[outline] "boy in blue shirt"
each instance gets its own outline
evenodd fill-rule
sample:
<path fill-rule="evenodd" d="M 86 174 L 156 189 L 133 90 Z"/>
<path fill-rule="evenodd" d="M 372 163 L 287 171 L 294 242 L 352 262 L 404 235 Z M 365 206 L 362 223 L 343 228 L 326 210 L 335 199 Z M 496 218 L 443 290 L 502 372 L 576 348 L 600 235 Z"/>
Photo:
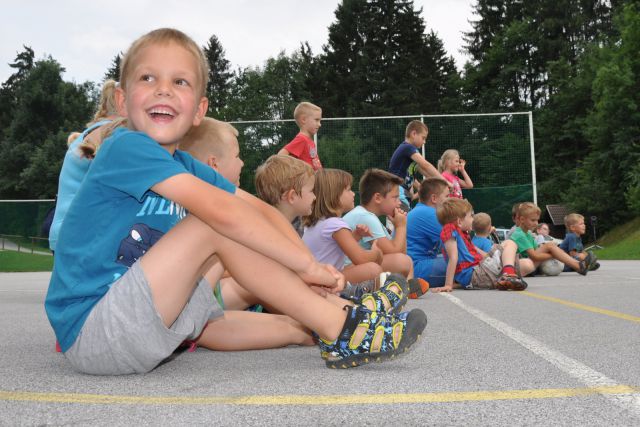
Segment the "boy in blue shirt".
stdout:
<path fill-rule="evenodd" d="M 440 238 L 442 226 L 438 221 L 436 214 L 436 208 L 449 196 L 449 187 L 446 181 L 435 177 L 427 178 L 421 183 L 419 191 L 419 203 L 407 214 L 407 254 L 412 258 L 415 277 L 419 277 L 429 282 L 431 288 L 443 286 L 445 281 L 446 263 L 442 255 L 442 244 Z"/>
<path fill-rule="evenodd" d="M 315 331 L 321 338 L 327 366 L 343 368 L 369 363 L 374 358 L 389 359 L 413 344 L 426 325 L 426 316 L 420 310 L 396 316 L 382 315 L 360 307 L 341 308 L 316 294 L 306 282 L 328 292 L 340 292 L 345 279 L 333 269 L 318 264 L 279 212 L 255 209 L 257 199 L 237 188 L 212 169 L 175 148 L 190 128 L 199 125 L 207 110 L 206 86 L 208 73 L 205 56 L 195 42 L 179 30 L 159 29 L 142 36 L 131 45 L 121 64 L 120 84 L 115 96 L 120 115 L 127 118 L 130 129 L 118 129 L 102 145 L 65 218 L 60 233 L 53 273 L 45 302 L 46 313 L 66 358 L 77 371 L 99 375 L 112 375 L 149 372 L 163 361 L 186 339 L 213 340 L 220 339 L 207 324 L 224 316 L 208 285 L 217 281 L 225 268 L 251 293 Z M 399 342 L 394 329 L 403 334 Z"/>
<path fill-rule="evenodd" d="M 473 215 L 473 219 L 472 228 L 474 232 L 474 236 L 472 239 L 473 244 L 484 253 L 488 253 L 494 245 L 493 241 L 488 237 L 491 233 L 492 227 L 491 217 L 487 214 L 482 212 Z"/>
<path fill-rule="evenodd" d="M 411 197 L 410 192 L 413 182 L 413 177 L 409 174 L 408 169 L 412 162 L 415 162 L 421 174 L 425 177 L 431 176 L 444 179 L 438 171 L 432 164 L 425 159 L 419 151 L 424 145 L 428 136 L 428 127 L 422 122 L 418 120 L 413 120 L 407 126 L 405 132 L 405 139 L 395 150 L 390 160 L 388 171 L 401 178 L 401 190 L 399 194 L 402 205 L 402 209 L 407 213 L 410 208 L 410 201 Z"/>
<path fill-rule="evenodd" d="M 585 259 L 590 254 L 584 251 L 584 247 L 580 236 L 585 235 L 586 227 L 583 215 L 572 213 L 565 216 L 564 221 L 567 232 L 563 241 L 559 245 L 559 247 L 576 260 L 581 261 Z M 593 263 L 591 264 L 590 271 L 598 269 L 600 265 L 597 261 L 594 254 L 590 253 L 593 258 Z"/>

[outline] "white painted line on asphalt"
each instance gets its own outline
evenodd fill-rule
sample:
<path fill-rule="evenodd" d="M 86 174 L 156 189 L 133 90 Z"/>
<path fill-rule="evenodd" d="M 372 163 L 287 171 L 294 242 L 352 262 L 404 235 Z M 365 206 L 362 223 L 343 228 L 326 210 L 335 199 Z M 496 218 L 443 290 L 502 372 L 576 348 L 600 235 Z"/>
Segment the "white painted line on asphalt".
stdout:
<path fill-rule="evenodd" d="M 466 304 L 458 298 L 449 294 L 441 294 L 451 302 L 518 343 L 540 357 L 552 364 L 565 373 L 578 380 L 589 387 L 606 387 L 621 386 L 618 382 L 574 359 L 546 346 L 541 342 L 517 329 L 510 326 L 490 316 L 485 313 Z M 623 394 L 612 394 L 608 395 L 602 394 L 602 396 L 618 406 L 626 410 L 631 414 L 640 419 L 640 393 L 627 393 Z"/>
<path fill-rule="evenodd" d="M 45 292 L 48 290 L 44 289 L 0 289 L 0 292 Z"/>

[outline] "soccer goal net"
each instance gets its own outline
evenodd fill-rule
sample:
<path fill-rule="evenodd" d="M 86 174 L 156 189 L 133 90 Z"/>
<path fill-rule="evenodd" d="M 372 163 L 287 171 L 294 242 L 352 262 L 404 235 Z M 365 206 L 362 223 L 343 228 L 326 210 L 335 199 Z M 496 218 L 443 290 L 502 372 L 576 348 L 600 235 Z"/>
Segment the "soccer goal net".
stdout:
<path fill-rule="evenodd" d="M 392 117 L 325 118 L 316 137 L 318 153 L 324 167 L 343 169 L 354 175 L 354 189 L 357 193 L 358 182 L 364 170 L 373 167 L 387 169 L 391 156 L 398 145 L 403 141 L 406 125 L 412 120 L 421 120 L 429 127 L 429 136 L 423 150 L 424 157 L 435 166 L 445 149 L 456 149 L 467 163 L 466 169 L 475 184 L 472 190 L 463 190 L 464 196 L 472 203 L 475 212 L 485 212 L 491 215 L 494 225 L 498 227 L 511 227 L 511 207 L 515 202 L 530 201 L 537 202 L 535 187 L 536 181 L 531 112 L 516 113 L 396 116 Z M 241 155 L 245 163 L 240 183 L 244 189 L 253 192 L 254 188 L 253 178 L 256 168 L 269 156 L 276 153 L 297 134 L 298 128 L 293 120 L 255 121 L 232 122 L 239 132 Z"/>

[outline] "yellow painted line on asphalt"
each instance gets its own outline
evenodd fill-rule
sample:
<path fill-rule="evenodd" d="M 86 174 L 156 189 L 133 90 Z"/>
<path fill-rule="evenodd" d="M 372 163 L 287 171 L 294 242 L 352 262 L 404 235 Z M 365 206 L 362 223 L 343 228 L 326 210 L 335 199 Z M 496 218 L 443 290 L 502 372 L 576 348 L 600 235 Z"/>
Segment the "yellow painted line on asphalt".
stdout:
<path fill-rule="evenodd" d="M 274 406 L 293 405 L 335 405 L 368 404 L 425 403 L 460 402 L 508 400 L 545 399 L 599 395 L 632 394 L 640 392 L 640 388 L 624 385 L 578 388 L 540 389 L 495 391 L 393 394 L 331 395 L 302 395 L 230 396 L 135 396 L 89 394 L 0 391 L 0 401 L 12 401 L 50 403 L 164 405 L 270 405 Z"/>
<path fill-rule="evenodd" d="M 522 291 L 520 294 L 556 303 L 578 309 L 596 313 L 634 322 L 640 323 L 640 317 L 614 311 L 591 306 L 577 303 L 561 299 L 543 295 L 526 291 Z"/>

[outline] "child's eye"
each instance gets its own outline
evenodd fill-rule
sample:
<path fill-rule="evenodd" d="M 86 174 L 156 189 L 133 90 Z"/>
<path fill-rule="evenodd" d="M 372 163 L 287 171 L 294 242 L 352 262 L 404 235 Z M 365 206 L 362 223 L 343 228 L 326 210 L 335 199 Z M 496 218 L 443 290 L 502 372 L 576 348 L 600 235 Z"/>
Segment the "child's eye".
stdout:
<path fill-rule="evenodd" d="M 142 81 L 148 82 L 153 81 L 153 76 L 152 76 L 148 74 L 145 74 L 141 76 L 140 79 Z"/>
<path fill-rule="evenodd" d="M 187 80 L 185 79 L 180 78 L 175 80 L 175 84 L 181 86 L 188 86 L 189 84 Z"/>

